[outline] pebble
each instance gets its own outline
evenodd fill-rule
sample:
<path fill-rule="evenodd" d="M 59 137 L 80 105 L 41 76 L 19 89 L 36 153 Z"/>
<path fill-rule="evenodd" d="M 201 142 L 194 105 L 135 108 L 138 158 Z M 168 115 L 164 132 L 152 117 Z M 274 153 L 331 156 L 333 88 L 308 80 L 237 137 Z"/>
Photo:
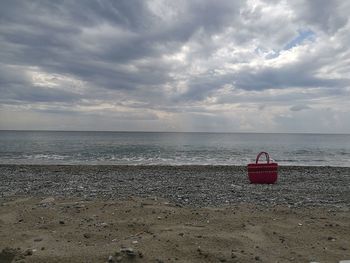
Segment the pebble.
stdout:
<path fill-rule="evenodd" d="M 115 261 L 112 255 L 111 254 L 108 258 L 108 263 L 114 263 Z"/>
<path fill-rule="evenodd" d="M 244 203 L 248 203 L 266 206 L 287 205 L 294 207 L 332 206 L 336 205 L 340 209 L 350 206 L 350 199 L 345 188 L 350 184 L 350 167 L 337 167 L 339 172 L 333 186 L 329 188 L 329 175 L 334 172 L 334 167 L 281 167 L 279 172 L 283 175 L 276 185 L 266 187 L 262 185 L 249 185 L 246 175 L 246 166 L 207 166 L 203 167 L 195 166 L 174 167 L 170 166 L 160 166 L 146 167 L 136 166 L 120 168 L 118 166 L 112 167 L 99 166 L 99 172 L 86 166 L 57 167 L 53 166 L 20 165 L 16 166 L 2 165 L 0 171 L 2 175 L 2 195 L 7 196 L 14 192 L 18 195 L 33 195 L 38 194 L 50 197 L 42 203 L 52 202 L 52 195 L 61 196 L 82 197 L 93 193 L 100 197 L 117 198 L 131 196 L 140 196 L 155 195 L 150 189 L 156 189 L 159 196 L 168 200 L 176 206 L 189 205 L 193 207 L 203 207 L 224 205 L 226 201 Z M 72 181 L 71 177 L 75 177 L 74 186 L 67 188 L 66 183 Z M 192 185 L 200 187 L 201 191 L 193 191 Z M 54 187 L 47 185 L 47 181 L 56 182 Z M 133 178 L 131 187 L 128 182 Z M 170 187 L 158 187 L 165 184 Z M 27 175 L 24 182 L 23 173 Z M 28 187 L 22 187 L 25 182 Z M 103 182 L 100 176 L 103 173 Z M 314 175 L 318 175 L 316 181 Z M 329 196 L 333 197 L 330 201 Z"/>
<path fill-rule="evenodd" d="M 29 256 L 33 255 L 33 250 L 32 249 L 28 249 L 24 251 L 24 256 Z"/>
<path fill-rule="evenodd" d="M 99 225 L 105 228 L 109 225 L 108 224 L 104 222 Z"/>
<path fill-rule="evenodd" d="M 50 204 L 55 202 L 55 199 L 53 197 L 49 197 L 47 198 L 46 198 L 42 200 L 41 200 L 39 204 L 43 205 L 46 204 Z"/>
<path fill-rule="evenodd" d="M 35 237 L 34 242 L 39 242 L 43 240 L 42 238 L 36 238 Z"/>
<path fill-rule="evenodd" d="M 123 253 L 124 253 L 128 256 L 131 257 L 135 257 L 137 255 L 133 248 L 129 247 L 125 247 L 127 248 L 123 248 L 119 251 Z"/>

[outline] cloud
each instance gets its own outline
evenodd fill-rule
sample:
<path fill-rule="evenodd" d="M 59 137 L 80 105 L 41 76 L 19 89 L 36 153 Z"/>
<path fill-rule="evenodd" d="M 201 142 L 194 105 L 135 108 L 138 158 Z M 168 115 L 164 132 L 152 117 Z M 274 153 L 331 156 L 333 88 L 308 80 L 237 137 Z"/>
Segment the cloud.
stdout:
<path fill-rule="evenodd" d="M 41 119 L 57 118 L 63 127 L 74 129 L 95 129 L 93 120 L 105 116 L 100 123 L 100 128 L 129 130 L 158 129 L 173 130 L 248 131 L 278 131 L 282 129 L 280 124 L 290 121 L 297 126 L 298 118 L 291 121 L 289 113 L 321 114 L 323 108 L 330 106 L 338 118 L 343 118 L 349 109 L 346 102 L 350 96 L 350 50 L 350 24 L 348 16 L 350 5 L 347 1 L 331 1 L 313 2 L 300 0 L 291 2 L 254 0 L 240 1 L 213 0 L 191 1 L 90 1 L 79 2 L 61 1 L 9 1 L 1 1 L 0 16 L 0 108 L 7 117 L 0 120 L 2 128 L 25 128 L 29 123 L 22 120 L 10 121 L 9 116 L 25 111 L 32 112 L 31 125 L 46 128 L 54 124 L 45 124 L 32 118 L 40 112 Z M 109 125 L 108 118 L 122 120 L 125 127 Z M 257 125 L 258 114 L 267 114 L 269 121 Z M 69 114 L 82 117 L 87 121 L 83 124 L 71 120 Z M 349 127 L 338 125 L 339 132 L 350 132 Z M 303 105 L 313 111 L 303 111 Z"/>
<path fill-rule="evenodd" d="M 293 111 L 300 111 L 304 110 L 311 109 L 309 106 L 305 105 L 295 105 L 291 107 L 290 110 Z"/>
<path fill-rule="evenodd" d="M 314 27 L 328 34 L 332 34 L 338 30 L 346 25 L 348 21 L 348 11 L 350 7 L 349 3 L 345 1 L 337 1 L 331 2 L 326 0 L 316 1 L 318 2 L 310 1 L 302 1 L 298 0 L 291 3 L 292 7 L 296 10 L 296 19 L 300 19 L 304 23 Z"/>

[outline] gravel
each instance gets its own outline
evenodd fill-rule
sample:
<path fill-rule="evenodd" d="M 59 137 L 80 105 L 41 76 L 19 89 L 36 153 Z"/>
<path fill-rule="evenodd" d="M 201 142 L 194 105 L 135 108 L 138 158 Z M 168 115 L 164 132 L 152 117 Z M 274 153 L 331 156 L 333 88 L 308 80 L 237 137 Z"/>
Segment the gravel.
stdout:
<path fill-rule="evenodd" d="M 265 206 L 286 205 L 291 207 L 310 206 L 328 206 L 338 208 L 348 209 L 350 202 L 350 167 L 294 167 L 290 166 L 280 167 L 278 182 L 273 185 L 257 185 L 249 184 L 246 167 L 240 166 L 101 166 L 87 165 L 83 166 L 73 165 L 0 165 L 0 197 L 27 196 L 50 197 L 77 197 L 89 200 L 96 198 L 109 199 L 124 199 L 131 196 L 142 197 L 158 197 L 167 199 L 178 205 L 183 206 L 203 207 L 245 203 Z"/>

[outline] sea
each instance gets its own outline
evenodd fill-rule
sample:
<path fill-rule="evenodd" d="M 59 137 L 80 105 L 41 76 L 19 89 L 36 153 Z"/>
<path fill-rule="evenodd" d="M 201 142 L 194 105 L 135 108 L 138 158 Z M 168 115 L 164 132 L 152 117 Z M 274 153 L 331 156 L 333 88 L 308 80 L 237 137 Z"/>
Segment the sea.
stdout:
<path fill-rule="evenodd" d="M 292 166 L 329 166 L 350 167 L 350 134 L 289 134 L 267 133 L 208 133 L 156 132 L 120 132 L 68 131 L 0 131 L 0 164 L 62 164 L 73 165 L 77 164 L 86 165 L 245 165 L 255 161 L 257 154 L 262 151 L 268 152 L 271 159 L 281 165 Z M 258 161 L 267 162 L 263 157 Z"/>

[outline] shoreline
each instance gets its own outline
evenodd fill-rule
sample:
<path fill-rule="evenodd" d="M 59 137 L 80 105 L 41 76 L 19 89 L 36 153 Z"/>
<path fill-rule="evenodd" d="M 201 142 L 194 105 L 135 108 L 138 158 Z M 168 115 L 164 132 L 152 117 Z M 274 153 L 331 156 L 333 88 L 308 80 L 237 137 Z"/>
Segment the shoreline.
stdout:
<path fill-rule="evenodd" d="M 75 166 L 79 166 L 94 167 L 94 166 L 107 167 L 155 167 L 153 168 L 160 167 L 215 167 L 219 167 L 217 168 L 224 167 L 247 167 L 247 165 L 225 164 L 112 164 L 104 163 L 106 164 L 82 163 L 0 163 L 0 167 L 3 166 L 41 166 L 45 167 L 46 166 L 68 166 L 66 167 Z M 307 167 L 314 168 L 350 168 L 350 166 L 332 165 L 282 165 L 277 162 L 280 169 L 281 167 L 289 168 L 309 168 Z M 254 163 L 254 161 L 251 162 Z"/>

